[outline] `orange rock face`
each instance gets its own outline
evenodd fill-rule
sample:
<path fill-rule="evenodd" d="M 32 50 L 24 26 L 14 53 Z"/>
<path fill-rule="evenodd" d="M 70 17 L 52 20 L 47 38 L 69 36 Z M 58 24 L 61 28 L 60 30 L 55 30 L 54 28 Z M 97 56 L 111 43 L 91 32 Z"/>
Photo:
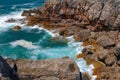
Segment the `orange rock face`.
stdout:
<path fill-rule="evenodd" d="M 101 77 L 101 72 L 102 74 L 101 69 L 105 67 L 105 63 L 104 65 L 103 63 L 99 61 L 94 61 L 96 60 L 89 58 L 91 57 L 86 57 L 85 59 L 87 63 L 87 65 L 89 65 L 93 64 L 94 68 L 93 71 L 93 75 L 97 75 L 97 80 L 99 80 Z"/>
<path fill-rule="evenodd" d="M 85 58 L 86 55 L 81 53 L 77 55 L 78 60 L 80 58 Z"/>

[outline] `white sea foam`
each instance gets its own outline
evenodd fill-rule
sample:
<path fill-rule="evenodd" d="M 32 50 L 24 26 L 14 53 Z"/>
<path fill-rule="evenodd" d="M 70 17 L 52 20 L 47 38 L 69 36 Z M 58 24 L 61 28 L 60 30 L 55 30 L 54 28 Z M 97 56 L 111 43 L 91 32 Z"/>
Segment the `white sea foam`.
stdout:
<path fill-rule="evenodd" d="M 18 40 L 10 43 L 13 47 L 19 46 L 18 45 L 28 49 L 38 49 L 40 47 L 32 44 L 34 43 L 24 40 Z"/>
<path fill-rule="evenodd" d="M 1 15 L 0 18 L 0 32 L 8 29 L 14 26 L 15 25 L 16 25 L 20 24 L 21 25 L 18 21 L 18 24 L 17 22 L 13 23 L 6 23 L 5 21 L 11 18 L 19 19 L 24 17 L 21 16 L 21 13 L 23 12 L 16 12 L 12 13 L 8 15 Z M 86 61 L 83 59 L 76 59 L 76 62 L 79 67 L 81 72 L 88 72 L 92 77 L 92 79 L 90 80 L 95 80 L 96 76 L 92 75 L 92 69 L 94 68 L 93 65 L 87 66 Z M 32 44 L 34 43 L 28 41 L 22 40 L 18 40 L 10 43 L 13 47 L 19 46 L 18 45 L 28 49 L 37 49 L 40 47 Z M 65 38 L 69 40 L 68 45 L 70 47 L 76 47 L 76 53 L 77 51 L 76 55 L 82 52 L 82 49 L 85 48 L 81 46 L 82 42 L 75 42 L 74 38 L 72 37 L 74 36 L 70 36 L 70 37 Z M 44 30 L 48 33 L 53 37 L 54 37 L 59 35 L 57 34 L 52 33 L 52 31 L 48 31 L 48 30 L 43 28 L 42 26 L 40 27 L 37 25 L 29 27 L 29 28 L 33 29 L 38 28 L 40 30 Z M 33 59 L 37 59 L 37 53 L 36 55 L 31 57 Z M 15 7 L 14 5 L 13 9 Z"/>
<path fill-rule="evenodd" d="M 80 45 L 84 44 L 81 42 L 76 42 L 74 38 L 72 37 L 74 36 L 70 36 L 65 38 L 68 39 L 69 43 L 68 41 L 68 46 L 73 47 L 77 47 L 76 50 L 77 54 L 81 53 L 81 52 L 84 47 Z"/>
<path fill-rule="evenodd" d="M 94 67 L 92 64 L 88 66 L 86 63 L 87 62 L 83 59 L 76 59 L 76 62 L 78 66 L 79 67 L 81 72 L 86 72 L 90 74 L 88 75 L 90 75 L 92 79 L 90 80 L 95 80 L 97 76 L 96 75 L 92 75 Z M 68 45 L 70 47 L 76 47 L 76 50 L 77 54 L 75 55 L 82 53 L 82 51 L 84 47 L 80 45 L 84 44 L 81 42 L 76 42 L 74 38 L 72 37 L 74 36 L 70 36 L 65 38 L 69 40 Z"/>
<path fill-rule="evenodd" d="M 23 18 L 21 15 L 22 11 L 20 12 L 21 11 L 17 12 L 13 12 L 9 14 L 5 15 L 1 15 L 0 18 L 0 32 L 2 32 L 8 30 L 9 28 L 14 26 L 15 25 L 20 25 L 20 23 L 19 22 L 11 23 L 4 22 L 7 21 L 7 20 L 12 18 L 15 19 L 19 19 Z"/>
<path fill-rule="evenodd" d="M 29 26 L 29 28 L 34 29 L 44 30 L 53 37 L 54 37 L 58 34 L 51 33 L 53 32 L 46 29 L 42 27 L 44 26 L 40 26 L 40 27 L 37 25 L 34 26 Z"/>

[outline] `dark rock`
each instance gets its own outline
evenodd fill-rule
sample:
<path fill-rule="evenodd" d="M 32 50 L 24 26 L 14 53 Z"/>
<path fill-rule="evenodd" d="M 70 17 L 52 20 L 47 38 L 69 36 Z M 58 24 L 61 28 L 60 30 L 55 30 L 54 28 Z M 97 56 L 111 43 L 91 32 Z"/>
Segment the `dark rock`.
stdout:
<path fill-rule="evenodd" d="M 91 78 L 88 73 L 83 73 L 82 76 L 82 80 L 91 80 Z"/>
<path fill-rule="evenodd" d="M 64 36 L 64 35 L 66 31 L 65 29 L 61 30 L 60 30 L 59 34 L 62 36 Z"/>
<path fill-rule="evenodd" d="M 116 51 L 116 55 L 119 56 L 120 56 L 120 48 L 117 48 Z"/>
<path fill-rule="evenodd" d="M 13 68 L 10 67 L 8 63 L 7 63 L 5 59 L 3 59 L 0 55 L 0 74 L 2 75 L 1 78 L 3 80 L 19 80 L 19 78 L 16 71 L 16 66 L 15 64 Z"/>
<path fill-rule="evenodd" d="M 114 67 L 118 67 L 120 66 L 116 63 L 115 63 L 111 66 Z"/>
<path fill-rule="evenodd" d="M 11 23 L 16 22 L 16 20 L 12 18 L 10 19 L 9 19 L 6 21 L 5 22 Z"/>
<path fill-rule="evenodd" d="M 17 25 L 18 26 L 14 26 L 12 29 L 12 30 L 17 31 L 21 29 L 21 27 Z"/>
<path fill-rule="evenodd" d="M 117 63 L 120 67 L 120 60 L 118 60 Z"/>
<path fill-rule="evenodd" d="M 29 11 L 25 10 L 24 10 L 22 14 L 22 16 L 31 16 L 31 13 Z"/>
<path fill-rule="evenodd" d="M 115 41 L 112 37 L 111 39 L 109 36 L 102 35 L 104 36 L 99 37 L 97 40 L 97 41 L 101 46 L 105 47 L 109 47 L 115 45 Z"/>

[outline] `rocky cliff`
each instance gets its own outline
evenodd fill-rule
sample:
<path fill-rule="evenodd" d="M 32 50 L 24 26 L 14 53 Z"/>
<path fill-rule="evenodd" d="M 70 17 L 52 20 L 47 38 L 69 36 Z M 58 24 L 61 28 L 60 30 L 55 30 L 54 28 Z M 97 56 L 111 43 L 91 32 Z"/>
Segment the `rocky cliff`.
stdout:
<path fill-rule="evenodd" d="M 118 80 L 120 79 L 118 75 L 119 75 L 120 65 L 120 0 L 50 0 L 45 3 L 44 6 L 40 7 L 36 9 L 28 10 L 23 12 L 22 16 L 26 16 L 26 18 L 28 21 L 29 22 L 25 24 L 28 25 L 34 25 L 45 26 L 43 27 L 50 30 L 54 30 L 55 32 L 59 32 L 60 35 L 64 37 L 69 36 L 74 36 L 75 40 L 83 42 L 83 46 L 85 47 L 82 52 L 82 56 L 81 54 L 77 55 L 77 58 L 83 58 L 87 61 L 88 65 L 93 64 L 94 64 L 95 67 L 94 74 L 98 76 L 98 80 L 102 79 L 107 80 Z M 101 68 L 101 64 L 106 66 L 103 68 Z M 112 73 L 114 74 L 110 74 L 111 73 Z"/>

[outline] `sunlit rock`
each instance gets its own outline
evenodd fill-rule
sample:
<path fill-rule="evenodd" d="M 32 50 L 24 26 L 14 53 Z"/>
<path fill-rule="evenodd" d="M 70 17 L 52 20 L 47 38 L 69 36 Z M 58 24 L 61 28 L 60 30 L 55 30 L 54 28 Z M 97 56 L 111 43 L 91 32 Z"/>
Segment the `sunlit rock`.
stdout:
<path fill-rule="evenodd" d="M 46 80 L 50 79 L 55 80 L 53 79 L 70 80 L 80 80 L 80 73 L 78 68 L 75 62 L 71 59 L 67 58 L 62 58 L 64 59 L 60 59 L 46 60 L 33 61 L 27 60 L 17 60 L 16 63 L 18 67 L 18 73 L 20 77 L 20 79 L 35 79 L 39 80 L 43 79 Z"/>

